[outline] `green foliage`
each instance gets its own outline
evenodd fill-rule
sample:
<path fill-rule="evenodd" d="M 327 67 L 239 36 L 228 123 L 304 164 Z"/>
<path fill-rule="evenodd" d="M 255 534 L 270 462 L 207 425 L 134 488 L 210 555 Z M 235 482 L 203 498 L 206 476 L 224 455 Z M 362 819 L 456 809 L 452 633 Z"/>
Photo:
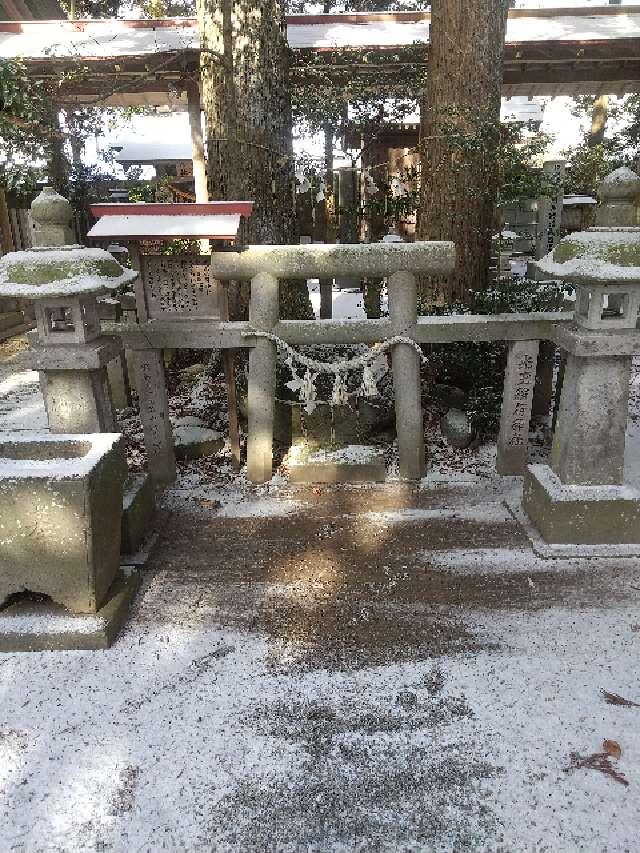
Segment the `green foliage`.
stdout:
<path fill-rule="evenodd" d="M 467 393 L 467 412 L 475 429 L 484 436 L 491 436 L 496 433 L 499 423 L 507 349 L 506 342 L 473 343 L 460 342 L 456 343 L 433 345 L 428 348 L 430 380 L 434 382 L 459 387 Z M 441 307 L 421 306 L 421 313 L 433 315 L 466 314 L 493 314 L 534 311 L 549 311 L 560 310 L 563 286 L 532 281 L 515 280 L 511 282 L 502 282 L 497 289 L 472 293 L 472 302 L 470 306 L 457 304 Z"/>
<path fill-rule="evenodd" d="M 498 195 L 498 204 L 514 202 L 556 194 L 558 188 L 550 178 L 543 171 L 538 164 L 542 161 L 550 141 L 549 135 L 542 132 L 532 132 L 532 129 L 515 124 L 501 124 L 502 133 L 499 149 L 499 158 L 501 178 Z"/>
<path fill-rule="evenodd" d="M 116 16 L 122 4 L 121 0 L 76 0 L 75 5 L 75 18 L 108 18 Z M 71 4 L 70 0 L 61 0 L 60 5 L 68 15 L 71 9 Z"/>
<path fill-rule="evenodd" d="M 41 173 L 43 163 L 47 157 L 50 132 L 50 105 L 43 84 L 29 76 L 23 63 L 18 60 L 0 60 L 0 181 L 9 188 L 33 189 Z"/>
<path fill-rule="evenodd" d="M 565 184 L 565 192 L 570 193 L 596 195 L 598 186 L 607 175 L 615 169 L 623 165 L 633 165 L 628 158 L 621 154 L 618 146 L 613 144 L 609 139 L 603 143 L 590 148 L 586 143 L 572 149 L 567 149 L 562 154 L 567 158 Z"/>

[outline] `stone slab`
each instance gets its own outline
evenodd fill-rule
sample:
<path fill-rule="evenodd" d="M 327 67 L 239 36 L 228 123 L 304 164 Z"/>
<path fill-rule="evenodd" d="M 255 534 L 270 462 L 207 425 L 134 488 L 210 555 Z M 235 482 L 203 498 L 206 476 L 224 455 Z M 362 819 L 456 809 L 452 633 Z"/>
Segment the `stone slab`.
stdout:
<path fill-rule="evenodd" d="M 356 446 L 352 445 L 346 448 L 327 448 L 319 450 L 292 449 L 293 458 L 289 460 L 289 480 L 294 483 L 342 483 L 383 482 L 386 478 L 386 466 L 383 453 L 379 451 L 366 452 L 369 448 L 362 445 L 360 454 L 355 451 Z"/>
<path fill-rule="evenodd" d="M 96 370 L 104 367 L 122 353 L 122 345 L 119 339 L 114 337 L 102 337 L 88 343 L 75 343 L 59 344 L 54 347 L 46 347 L 39 343 L 35 335 L 30 337 L 30 348 L 20 355 L 14 363 L 21 368 L 29 368 L 35 370 L 57 370 L 61 371 Z"/>
<path fill-rule="evenodd" d="M 42 603 L 19 601 L 0 611 L 0 652 L 5 653 L 38 651 L 93 650 L 107 649 L 113 644 L 125 622 L 131 605 L 141 584 L 141 573 L 127 568 L 120 571 L 111 587 L 106 602 L 95 615 L 71 615 L 63 608 L 50 602 Z"/>
<path fill-rule="evenodd" d="M 523 509 L 546 543 L 557 545 L 635 545 L 640 552 L 640 491 L 627 486 L 565 486 L 547 465 L 530 465 L 525 475 L 523 490 Z"/>
<path fill-rule="evenodd" d="M 153 484 L 147 473 L 130 475 L 125 482 L 123 494 L 123 504 L 121 540 L 121 553 L 126 554 L 135 554 L 141 549 L 150 531 L 155 509 L 155 502 Z"/>

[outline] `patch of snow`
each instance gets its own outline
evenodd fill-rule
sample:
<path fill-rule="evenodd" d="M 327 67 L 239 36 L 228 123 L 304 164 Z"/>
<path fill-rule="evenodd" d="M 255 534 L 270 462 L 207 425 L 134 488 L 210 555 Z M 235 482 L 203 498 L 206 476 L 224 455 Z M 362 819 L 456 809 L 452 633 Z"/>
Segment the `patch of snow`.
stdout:
<path fill-rule="evenodd" d="M 223 505 L 217 514 L 222 517 L 229 518 L 269 518 L 286 517 L 304 509 L 305 505 L 300 501 L 269 498 L 261 498 L 257 500 L 240 501 Z"/>
<path fill-rule="evenodd" d="M 39 376 L 36 371 L 26 370 L 11 371 L 11 362 L 0 364 L 0 430 L 27 430 L 48 431 L 48 425 L 44 403 L 39 385 Z"/>
<path fill-rule="evenodd" d="M 34 612 L 27 614 L 14 614 L 10 612 L 0 612 L 0 633 L 20 633 L 37 635 L 70 633 L 87 634 L 100 630 L 105 626 L 104 617 L 91 615 L 81 615 L 75 616 L 59 613 Z"/>
<path fill-rule="evenodd" d="M 469 549 L 425 550 L 419 555 L 422 561 L 429 564 L 429 568 L 460 575 L 488 575 L 521 574 L 527 576 L 541 572 L 562 574 L 580 571 L 598 571 L 607 565 L 607 560 L 598 558 L 590 559 L 546 559 L 535 555 L 530 548 L 485 548 Z M 615 562 L 621 567 L 640 567 L 640 560 L 632 558 L 621 558 Z"/>
<path fill-rule="evenodd" d="M 393 511 L 369 512 L 364 514 L 365 518 L 375 524 L 389 525 L 405 523 L 415 523 L 433 520 L 461 520 L 482 523 L 505 523 L 512 522 L 512 517 L 502 502 L 489 502 L 479 506 L 433 508 L 421 509 L 409 509 Z"/>
<path fill-rule="evenodd" d="M 349 445 L 333 449 L 325 448 L 309 452 L 304 445 L 296 445 L 292 450 L 289 457 L 290 464 L 339 464 L 362 465 L 380 461 L 384 456 L 382 449 L 376 446 L 364 445 Z"/>

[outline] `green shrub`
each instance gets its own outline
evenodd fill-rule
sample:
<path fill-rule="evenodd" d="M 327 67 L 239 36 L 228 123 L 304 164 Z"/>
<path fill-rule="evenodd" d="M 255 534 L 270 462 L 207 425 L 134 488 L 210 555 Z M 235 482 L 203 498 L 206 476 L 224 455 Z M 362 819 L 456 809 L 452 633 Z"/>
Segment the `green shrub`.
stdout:
<path fill-rule="evenodd" d="M 475 429 L 483 436 L 490 437 L 496 434 L 499 423 L 507 348 L 507 343 L 499 342 L 437 344 L 424 347 L 429 359 L 428 378 L 431 382 L 455 386 L 467 393 L 467 412 Z M 473 314 L 492 315 L 505 313 L 561 310 L 563 287 L 560 283 L 543 283 L 525 280 L 502 282 L 499 288 L 471 294 L 470 305 L 454 304 L 446 306 L 431 306 L 419 305 L 419 313 L 432 316 L 438 315 Z"/>

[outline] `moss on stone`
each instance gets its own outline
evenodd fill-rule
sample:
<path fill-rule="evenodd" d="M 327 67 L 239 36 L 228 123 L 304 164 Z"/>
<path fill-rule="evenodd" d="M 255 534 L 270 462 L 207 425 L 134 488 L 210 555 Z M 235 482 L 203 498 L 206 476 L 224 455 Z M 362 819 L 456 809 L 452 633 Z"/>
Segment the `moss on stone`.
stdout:
<path fill-rule="evenodd" d="M 564 263 L 576 258 L 588 257 L 597 262 L 610 263 L 622 267 L 640 267 L 640 242 L 621 242 L 608 244 L 603 242 L 593 243 L 593 244 L 565 239 L 554 248 L 553 258 L 556 263 Z"/>
<path fill-rule="evenodd" d="M 33 264 L 29 263 L 22 264 L 18 263 L 12 264 L 10 273 L 12 281 L 18 284 L 30 284 L 37 286 L 90 276 L 105 278 L 116 278 L 122 274 L 122 268 L 116 260 L 93 260 L 86 262 L 73 261 L 52 263 L 48 264 L 44 263 Z"/>

